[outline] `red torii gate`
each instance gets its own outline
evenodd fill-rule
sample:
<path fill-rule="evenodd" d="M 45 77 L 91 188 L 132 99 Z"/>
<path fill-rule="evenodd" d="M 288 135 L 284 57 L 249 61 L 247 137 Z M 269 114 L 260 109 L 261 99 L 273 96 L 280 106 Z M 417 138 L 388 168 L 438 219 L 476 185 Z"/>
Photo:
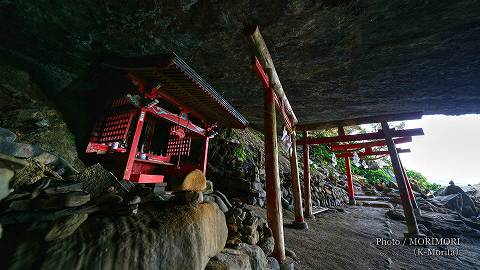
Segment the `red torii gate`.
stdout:
<path fill-rule="evenodd" d="M 335 153 L 336 157 L 345 159 L 349 199 L 351 204 L 355 204 L 355 196 L 353 187 L 353 183 L 351 171 L 350 158 L 353 157 L 353 152 L 363 149 L 365 150 L 363 152 L 359 152 L 356 154 L 360 157 L 375 156 L 384 156 L 389 155 L 389 151 L 374 151 L 371 147 L 376 147 L 385 146 L 386 142 L 382 140 L 364 143 L 342 144 L 332 145 L 331 149 L 333 152 L 338 151 L 343 151 L 343 153 Z M 409 180 L 404 167 L 399 156 L 399 159 L 402 169 L 403 174 L 406 180 L 407 186 L 408 191 L 411 202 L 415 212 L 420 215 L 421 214 L 419 209 Z M 395 144 L 400 144 L 409 142 L 413 141 L 411 137 L 405 137 L 399 138 L 393 140 Z M 411 152 L 410 149 L 403 149 L 397 148 L 397 153 L 407 153 Z"/>
<path fill-rule="evenodd" d="M 285 256 L 282 209 L 280 193 L 280 184 L 278 164 L 278 147 L 276 135 L 277 130 L 276 119 L 276 108 L 280 111 L 292 142 L 292 152 L 290 157 L 292 180 L 292 187 L 294 202 L 295 224 L 297 228 L 307 228 L 302 209 L 302 199 L 298 171 L 298 164 L 296 150 L 296 128 L 304 131 L 304 137 L 300 143 L 304 146 L 304 170 L 305 216 L 312 217 L 309 165 L 309 159 L 308 144 L 315 144 L 380 139 L 384 138 L 388 147 L 397 180 L 399 186 L 410 235 L 418 235 L 418 229 L 410 200 L 406 189 L 405 178 L 403 174 L 393 138 L 423 135 L 423 131 L 419 129 L 403 131 L 389 130 L 388 123 L 384 125 L 383 121 L 396 121 L 391 118 L 398 118 L 398 115 L 387 115 L 374 117 L 377 121 L 382 123 L 383 130 L 376 133 L 355 135 L 345 135 L 332 138 L 308 138 L 308 130 L 321 129 L 317 124 L 308 124 L 298 128 L 296 117 L 284 92 L 276 71 L 270 54 L 257 26 L 246 28 L 246 33 L 253 52 L 252 63 L 252 68 L 262 83 L 265 90 L 264 95 L 264 124 L 265 146 L 265 161 L 267 204 L 267 218 L 269 225 L 272 230 L 275 244 L 273 254 L 282 266 L 288 267 L 293 265 L 293 261 Z M 368 118 L 342 120 L 342 125 L 334 123 L 335 127 L 368 123 L 376 122 Z M 408 113 L 402 115 L 400 120 L 418 119 L 418 113 Z"/>
<path fill-rule="evenodd" d="M 413 193 L 405 171 L 399 157 L 399 152 L 394 144 L 410 141 L 412 136 L 424 135 L 422 129 L 395 130 L 389 128 L 388 121 L 400 121 L 418 119 L 423 115 L 420 111 L 414 113 L 392 114 L 371 117 L 359 118 L 330 122 L 300 125 L 296 127 L 303 130 L 303 138 L 297 142 L 303 145 L 304 165 L 304 178 L 305 216 L 309 217 L 313 216 L 311 206 L 309 161 L 309 151 L 308 146 L 311 144 L 330 144 L 344 142 L 348 142 L 383 139 L 384 140 L 359 143 L 355 144 L 336 145 L 334 149 L 345 150 L 360 148 L 371 148 L 375 146 L 387 145 L 389 151 L 383 152 L 390 155 L 395 176 L 398 185 L 406 220 L 408 231 L 405 237 L 414 237 L 420 235 L 413 208 L 416 203 L 413 197 Z M 378 123 L 379 121 L 382 126 L 382 130 L 372 133 L 352 135 L 345 135 L 343 126 L 373 123 Z M 338 127 L 338 136 L 332 137 L 312 138 L 308 137 L 308 130 L 314 130 L 325 129 L 334 127 Z M 353 184 L 350 167 L 349 156 L 346 156 L 347 175 L 350 175 L 348 182 L 348 186 L 350 203 L 354 203 Z M 367 155 L 372 153 L 365 153 Z"/>
<path fill-rule="evenodd" d="M 275 244 L 273 254 L 282 266 L 281 268 L 289 269 L 293 268 L 293 260 L 285 255 L 283 224 L 278 159 L 277 129 L 276 120 L 276 108 L 280 111 L 286 127 L 290 135 L 292 152 L 290 158 L 295 219 L 294 224 L 296 228 L 308 229 L 308 225 L 304 220 L 302 208 L 302 199 L 299 180 L 297 154 L 296 151 L 296 139 L 295 126 L 298 121 L 284 92 L 276 71 L 270 54 L 257 25 L 246 29 L 246 33 L 253 52 L 252 62 L 251 67 L 261 81 L 265 90 L 264 95 L 264 118 L 265 152 L 266 191 L 267 195 L 267 218 L 269 226 L 272 230 Z"/>

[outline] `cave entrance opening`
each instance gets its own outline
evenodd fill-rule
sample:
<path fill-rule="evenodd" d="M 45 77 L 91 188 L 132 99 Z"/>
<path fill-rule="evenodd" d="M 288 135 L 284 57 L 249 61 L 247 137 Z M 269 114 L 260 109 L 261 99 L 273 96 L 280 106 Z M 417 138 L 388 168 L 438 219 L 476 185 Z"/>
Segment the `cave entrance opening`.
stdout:
<path fill-rule="evenodd" d="M 303 130 L 303 138 L 297 142 L 303 145 L 304 159 L 304 182 L 307 183 L 310 177 L 309 170 L 309 145 L 322 144 L 330 144 L 332 149 L 337 157 L 345 159 L 347 179 L 347 186 L 349 199 L 349 203 L 355 205 L 355 198 L 352 175 L 350 165 L 350 158 L 355 156 L 365 158 L 369 156 L 390 156 L 393 169 L 399 190 L 408 230 L 404 237 L 417 237 L 422 235 L 419 232 L 415 214 L 420 214 L 412 189 L 399 155 L 401 153 L 410 152 L 410 149 L 405 149 L 397 148 L 397 144 L 411 142 L 413 136 L 420 136 L 425 134 L 421 128 L 401 130 L 396 130 L 389 127 L 388 122 L 419 119 L 423 116 L 421 112 L 412 112 L 414 113 L 391 114 L 360 118 L 342 120 L 330 122 L 302 124 L 296 127 Z M 351 135 L 346 135 L 343 127 L 351 125 L 370 124 L 372 123 L 381 123 L 382 129 L 378 131 L 371 133 Z M 337 127 L 338 135 L 333 137 L 323 137 L 313 138 L 308 136 L 308 131 L 327 129 L 333 127 Z M 381 146 L 387 146 L 388 150 L 384 151 L 375 150 L 372 148 Z M 306 197 L 305 200 L 310 199 Z"/>

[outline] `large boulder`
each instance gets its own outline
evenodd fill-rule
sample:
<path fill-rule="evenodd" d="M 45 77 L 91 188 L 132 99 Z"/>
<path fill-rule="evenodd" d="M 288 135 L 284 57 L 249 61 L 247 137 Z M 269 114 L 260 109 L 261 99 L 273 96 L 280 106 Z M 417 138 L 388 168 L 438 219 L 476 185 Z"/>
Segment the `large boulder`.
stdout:
<path fill-rule="evenodd" d="M 47 223 L 38 224 L 31 226 L 29 232 L 21 231 L 24 226 L 12 225 L 5 225 L 3 238 L 0 242 L 0 255 L 4 269 L 142 269 L 174 269 L 182 270 L 186 269 L 201 270 L 205 268 L 209 259 L 223 250 L 227 237 L 227 229 L 224 215 L 214 203 L 203 203 L 194 207 L 184 206 L 164 205 L 160 209 L 152 207 L 144 208 L 135 216 L 89 216 L 73 234 L 62 240 L 63 234 L 56 230 L 55 235 L 56 241 L 44 241 L 45 237 L 50 232 L 50 237 L 54 234 Z"/>

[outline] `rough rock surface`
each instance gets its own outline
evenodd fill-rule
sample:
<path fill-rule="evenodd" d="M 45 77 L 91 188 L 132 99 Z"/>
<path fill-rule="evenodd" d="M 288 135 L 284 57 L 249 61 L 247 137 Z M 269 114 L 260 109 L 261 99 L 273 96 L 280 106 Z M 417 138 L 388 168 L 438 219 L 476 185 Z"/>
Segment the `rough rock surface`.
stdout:
<path fill-rule="evenodd" d="M 0 29 L 4 58 L 29 67 L 39 75 L 48 75 L 42 79 L 49 88 L 44 90 L 56 94 L 77 78 L 74 84 L 81 84 L 81 75 L 97 56 L 106 54 L 141 55 L 175 51 L 253 122 L 258 122 L 262 115 L 261 86 L 249 68 L 249 50 L 243 31 L 246 24 L 256 23 L 260 25 L 285 90 L 298 117 L 303 122 L 329 120 L 391 112 L 425 110 L 427 114 L 440 113 L 456 114 L 478 112 L 480 101 L 480 59 L 478 55 L 480 7 L 476 1 L 467 0 L 451 1 L 388 1 L 316 1 L 312 0 L 271 2 L 267 1 L 128 1 L 124 2 L 110 1 L 53 2 L 44 0 L 32 1 L 21 0 L 0 2 Z"/>
<path fill-rule="evenodd" d="M 0 132 L 0 152 L 5 154 L 23 158 L 27 158 L 34 157 L 44 164 L 51 163 L 63 164 L 67 163 L 78 169 L 84 168 L 83 164 L 79 159 L 75 150 L 74 138 L 68 129 L 62 117 L 53 104 L 42 91 L 37 83 L 39 78 L 34 76 L 25 69 L 3 64 L 2 59 L 0 62 L 0 127 L 3 129 Z"/>
<path fill-rule="evenodd" d="M 204 203 L 195 207 L 175 206 L 159 209 L 148 208 L 140 210 L 138 215 L 133 217 L 119 216 L 98 216 L 90 217 L 70 236 L 64 240 L 48 242 L 43 241 L 47 230 L 41 230 L 43 223 L 32 226 L 8 225 L 4 226 L 4 235 L 0 245 L 0 254 L 3 259 L 2 265 L 9 269 L 132 269 L 204 269 L 209 259 L 223 250 L 227 237 L 227 230 L 224 215 L 214 203 Z M 23 232 L 15 235 L 14 231 Z M 28 233 L 24 231 L 29 228 Z"/>
<path fill-rule="evenodd" d="M 207 265 L 205 269 L 208 270 L 240 270 L 238 269 L 247 270 L 266 270 L 268 263 L 267 258 L 262 250 L 258 246 L 241 243 L 237 249 L 226 248 L 219 254 L 211 258 Z"/>

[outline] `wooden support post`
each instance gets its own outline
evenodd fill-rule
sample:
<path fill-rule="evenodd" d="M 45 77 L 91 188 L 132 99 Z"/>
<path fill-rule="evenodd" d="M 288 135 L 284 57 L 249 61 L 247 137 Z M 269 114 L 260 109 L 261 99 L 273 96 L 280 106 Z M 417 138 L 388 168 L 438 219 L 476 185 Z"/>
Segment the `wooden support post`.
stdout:
<path fill-rule="evenodd" d="M 273 254 L 276 259 L 281 263 L 286 259 L 285 253 L 282 210 L 279 172 L 278 157 L 278 147 L 276 133 L 276 116 L 273 91 L 270 89 L 264 91 L 264 119 L 265 153 L 266 190 L 267 196 L 267 218 L 270 229 L 271 228 L 275 242 Z"/>
<path fill-rule="evenodd" d="M 126 167 L 124 172 L 123 179 L 128 180 L 129 180 L 132 173 L 133 165 L 135 157 L 138 151 L 138 144 L 140 139 L 143 126 L 147 110 L 146 108 L 142 108 L 139 110 L 137 122 L 134 135 L 130 144 L 130 150 L 128 156 Z"/>
<path fill-rule="evenodd" d="M 209 138 L 207 135 L 204 139 L 204 142 L 202 152 L 203 155 L 202 156 L 201 166 L 203 174 L 206 175 L 206 172 L 208 160 L 208 152 L 209 142 Z"/>
<path fill-rule="evenodd" d="M 406 238 L 420 236 L 417 224 L 412 205 L 407 189 L 406 180 L 404 177 L 401 165 L 400 164 L 396 147 L 391 135 L 391 130 L 390 130 L 387 122 L 381 122 L 382 130 L 385 137 L 386 142 L 390 156 L 395 176 L 399 190 L 402 202 L 407 225 L 408 229 L 408 233 L 404 234 Z"/>
<path fill-rule="evenodd" d="M 349 204 L 351 205 L 355 205 L 355 196 L 352 176 L 351 169 L 350 159 L 349 157 L 345 157 L 345 161 L 347 180 L 348 194 L 349 200 Z"/>
<path fill-rule="evenodd" d="M 310 174 L 309 166 L 309 145 L 305 142 L 308 140 L 304 140 L 303 148 L 303 152 L 304 174 L 304 191 L 305 211 L 304 216 L 308 218 L 312 218 L 313 216 L 311 198 Z M 308 131 L 303 131 L 303 135 L 304 139 L 306 139 L 308 135 Z"/>
<path fill-rule="evenodd" d="M 421 215 L 420 210 L 418 207 L 418 205 L 415 199 L 415 196 L 412 189 L 411 184 L 405 169 L 402 162 L 400 158 L 400 156 L 398 156 L 399 161 L 401 166 L 404 177 L 406 181 L 408 191 L 410 200 L 411 200 L 412 206 L 414 210 L 415 214 L 422 216 Z"/>
<path fill-rule="evenodd" d="M 291 146 L 292 150 L 290 158 L 291 177 L 294 207 L 295 220 L 293 224 L 295 228 L 302 229 L 307 229 L 308 227 L 307 223 L 304 221 L 302 201 L 302 193 L 300 188 L 300 184 L 298 168 L 298 163 L 296 145 L 296 135 L 293 131 L 290 136 L 291 136 L 291 140 L 292 144 Z"/>

